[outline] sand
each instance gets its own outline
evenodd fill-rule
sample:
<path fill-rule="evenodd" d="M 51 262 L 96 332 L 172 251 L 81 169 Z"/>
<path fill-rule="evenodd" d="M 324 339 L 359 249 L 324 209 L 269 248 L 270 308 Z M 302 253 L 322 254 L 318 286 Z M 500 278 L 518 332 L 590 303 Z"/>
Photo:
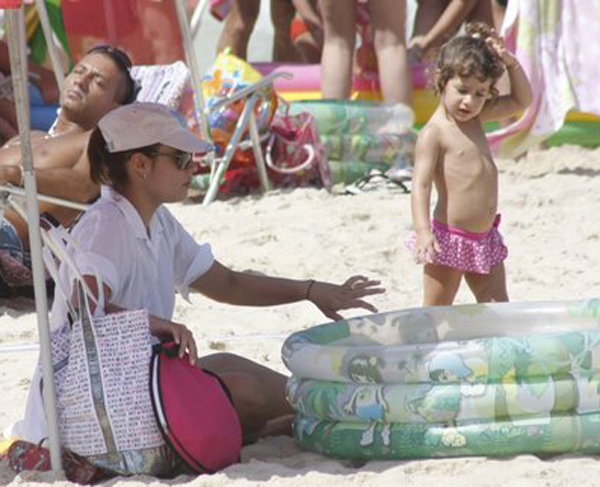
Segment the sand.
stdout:
<path fill-rule="evenodd" d="M 388 292 L 371 300 L 382 311 L 417 306 L 421 301 L 421 269 L 414 264 L 403 244 L 411 227 L 409 195 L 385 184 L 374 184 L 358 195 L 303 189 L 217 202 L 207 208 L 196 205 L 172 205 L 173 212 L 198 240 L 210 241 L 218 260 L 234 268 L 303 279 L 310 278 L 340 282 L 355 272 L 381 279 Z M 600 296 L 600 151 L 567 146 L 532 153 L 520 160 L 499 160 L 501 228 L 510 251 L 507 266 L 509 292 L 512 301 L 559 300 Z M 342 485 L 471 486 L 577 486 L 600 485 L 600 457 L 571 455 L 542 459 L 529 455 L 506 459 L 469 458 L 394 462 L 373 461 L 360 466 L 301 451 L 290 438 L 276 436 L 243 449 L 241 463 L 213 476 L 179 477 L 169 483 L 201 485 Z M 174 319 L 188 324 L 194 331 L 202 354 L 220 350 L 240 354 L 286 373 L 279 354 L 285 334 L 327 321 L 312 304 L 302 303 L 266 309 L 227 306 L 193 295 L 192 305 L 178 298 Z M 0 432 L 21 416 L 37 353 L 29 351 L 0 353 Z M 37 330 L 32 301 L 0 302 L 0 347 L 36 343 Z M 0 484 L 19 485 L 33 480 L 48 482 L 54 480 L 51 474 L 14 475 L 5 461 L 0 463 Z M 128 486 L 158 484 L 158 480 L 143 477 L 111 481 Z M 462 287 L 455 302 L 466 303 L 474 301 L 466 287 Z M 349 310 L 345 317 L 363 313 L 359 310 Z M 60 480 L 55 486 L 69 484 Z"/>

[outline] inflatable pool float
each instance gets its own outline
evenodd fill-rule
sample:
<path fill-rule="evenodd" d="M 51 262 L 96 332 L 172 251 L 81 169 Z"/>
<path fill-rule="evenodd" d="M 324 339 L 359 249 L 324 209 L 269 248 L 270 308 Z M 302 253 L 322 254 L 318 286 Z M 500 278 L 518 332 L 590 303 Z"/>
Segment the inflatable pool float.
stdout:
<path fill-rule="evenodd" d="M 307 100 L 290 103 L 290 113 L 309 112 L 315 119 L 321 141 L 324 145 L 332 175 L 331 179 L 333 184 L 341 183 L 350 184 L 362 179 L 373 171 L 384 173 L 397 163 L 400 157 L 408 165 L 413 165 L 416 140 L 416 133 L 412 130 L 414 115 L 411 109 L 401 104 L 389 104 L 364 101 L 334 100 Z"/>
<path fill-rule="evenodd" d="M 320 90 L 320 65 L 284 63 L 252 63 L 256 70 L 264 75 L 274 72 L 282 72 L 291 73 L 294 77 L 285 80 L 281 77 L 276 79 L 274 84 L 276 92 L 287 101 L 318 100 L 322 98 Z M 426 123 L 437 106 L 438 101 L 431 91 L 427 89 L 427 66 L 422 63 L 411 66 L 413 86 L 413 107 L 415 114 L 415 123 L 419 125 Z M 351 99 L 366 101 L 383 101 L 377 85 L 363 78 L 354 76 Z"/>
<path fill-rule="evenodd" d="M 278 78 L 275 82 L 275 89 L 280 96 L 289 101 L 319 100 L 322 98 L 320 90 L 320 65 L 273 63 L 254 63 L 253 66 L 263 75 L 275 72 L 285 72 L 294 75 L 291 79 Z M 573 111 L 567 114 L 565 125 L 547 141 L 549 146 L 568 144 L 591 146 L 600 145 L 600 115 Z M 413 98 L 414 122 L 417 127 L 424 125 L 429 119 L 437 107 L 438 99 L 428 87 L 427 65 L 423 64 L 411 65 L 413 85 Z M 351 96 L 353 100 L 378 101 L 382 99 L 377 87 L 356 76 L 353 81 L 353 90 Z"/>
<path fill-rule="evenodd" d="M 530 453 L 600 452 L 600 299 L 562 302 L 483 304 L 409 309 L 349 319 L 317 326 L 291 335 L 283 344 L 283 360 L 293 374 L 287 385 L 288 398 L 297 415 L 294 428 L 297 440 L 302 447 L 336 457 L 364 459 L 402 459 L 474 455 L 501 456 Z"/>

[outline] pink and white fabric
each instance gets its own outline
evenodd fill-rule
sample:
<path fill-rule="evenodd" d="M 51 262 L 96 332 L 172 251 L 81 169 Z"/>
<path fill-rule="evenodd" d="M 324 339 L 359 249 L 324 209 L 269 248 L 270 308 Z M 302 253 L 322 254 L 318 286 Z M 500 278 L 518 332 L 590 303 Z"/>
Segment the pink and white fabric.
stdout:
<path fill-rule="evenodd" d="M 536 0 L 519 1 L 511 0 L 508 5 L 502 31 L 509 48 L 514 51 L 531 83 L 534 96 L 533 102 L 520 119 L 509 126 L 489 134 L 488 139 L 492 148 L 502 156 L 513 157 L 523 153 L 532 146 L 548 138 L 563 125 L 567 113 L 571 110 L 600 114 L 600 98 L 598 94 L 597 85 L 600 75 L 600 0 L 563 0 L 555 2 Z"/>

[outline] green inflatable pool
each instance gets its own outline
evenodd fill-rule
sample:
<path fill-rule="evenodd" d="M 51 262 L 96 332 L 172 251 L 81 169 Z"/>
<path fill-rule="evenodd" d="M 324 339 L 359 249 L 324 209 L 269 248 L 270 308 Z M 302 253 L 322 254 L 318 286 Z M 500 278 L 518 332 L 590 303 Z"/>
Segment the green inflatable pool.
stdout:
<path fill-rule="evenodd" d="M 293 374 L 287 386 L 288 399 L 297 413 L 295 431 L 298 442 L 307 449 L 342 458 L 395 458 L 399 459 L 475 455 L 498 456 L 531 453 L 600 452 L 600 299 L 558 302 L 485 304 L 411 309 L 356 318 L 318 326 L 290 335 L 283 346 L 283 359 Z"/>

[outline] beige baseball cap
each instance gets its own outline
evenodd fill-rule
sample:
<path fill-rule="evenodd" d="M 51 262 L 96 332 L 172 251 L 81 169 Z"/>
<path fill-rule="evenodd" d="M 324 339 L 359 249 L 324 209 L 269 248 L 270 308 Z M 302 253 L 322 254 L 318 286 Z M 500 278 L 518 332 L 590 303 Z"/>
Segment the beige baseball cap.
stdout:
<path fill-rule="evenodd" d="M 99 121 L 98 126 L 107 144 L 108 151 L 112 153 L 145 147 L 159 143 L 185 152 L 196 153 L 205 153 L 214 150 L 212 145 L 200 139 L 188 129 L 186 122 L 181 113 L 162 104 L 142 102 L 137 102 L 113 109 Z"/>

